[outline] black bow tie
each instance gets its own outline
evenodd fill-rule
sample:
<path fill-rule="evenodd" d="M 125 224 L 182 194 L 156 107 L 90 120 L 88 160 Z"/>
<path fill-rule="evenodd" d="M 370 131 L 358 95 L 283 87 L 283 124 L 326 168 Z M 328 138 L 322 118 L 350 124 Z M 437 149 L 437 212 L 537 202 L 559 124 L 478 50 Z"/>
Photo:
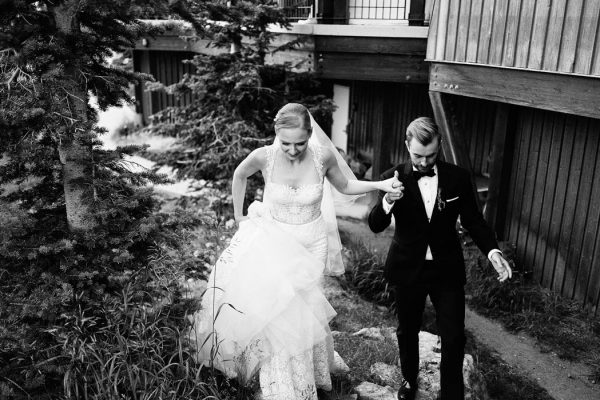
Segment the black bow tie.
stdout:
<path fill-rule="evenodd" d="M 413 176 L 417 181 L 424 176 L 431 177 L 435 176 L 435 172 L 433 168 L 430 169 L 424 172 L 418 171 L 413 171 Z"/>

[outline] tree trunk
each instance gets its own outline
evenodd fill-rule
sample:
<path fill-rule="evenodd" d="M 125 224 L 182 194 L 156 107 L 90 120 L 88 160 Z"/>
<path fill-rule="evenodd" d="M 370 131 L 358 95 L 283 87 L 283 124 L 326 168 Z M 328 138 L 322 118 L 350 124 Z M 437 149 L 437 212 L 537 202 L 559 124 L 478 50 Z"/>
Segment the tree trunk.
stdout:
<path fill-rule="evenodd" d="M 93 194 L 93 188 L 92 184 L 93 176 L 92 149 L 90 145 L 82 145 L 78 139 L 87 128 L 87 91 L 79 82 L 78 73 L 79 69 L 75 62 L 65 66 L 65 89 L 67 96 L 64 101 L 69 103 L 64 110 L 70 110 L 69 120 L 70 124 L 69 129 L 71 135 L 62 138 L 58 149 L 61 162 L 63 166 L 63 183 L 68 224 L 71 231 L 87 231 L 94 227 L 92 210 Z M 79 4 L 79 0 L 68 0 L 53 9 L 53 13 L 58 30 L 66 34 L 77 34 L 80 28 L 77 18 L 77 11 Z"/>

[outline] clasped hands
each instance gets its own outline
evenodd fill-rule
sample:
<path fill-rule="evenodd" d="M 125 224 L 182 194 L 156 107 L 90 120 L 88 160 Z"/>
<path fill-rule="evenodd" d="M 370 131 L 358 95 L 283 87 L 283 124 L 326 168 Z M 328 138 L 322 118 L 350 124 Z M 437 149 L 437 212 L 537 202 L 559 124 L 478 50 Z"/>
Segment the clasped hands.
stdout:
<path fill-rule="evenodd" d="M 394 177 L 388 179 L 384 181 L 387 186 L 385 190 L 387 192 L 385 196 L 385 200 L 390 204 L 402 198 L 403 194 L 404 187 L 402 183 L 398 178 L 398 173 L 396 170 L 394 173 Z"/>

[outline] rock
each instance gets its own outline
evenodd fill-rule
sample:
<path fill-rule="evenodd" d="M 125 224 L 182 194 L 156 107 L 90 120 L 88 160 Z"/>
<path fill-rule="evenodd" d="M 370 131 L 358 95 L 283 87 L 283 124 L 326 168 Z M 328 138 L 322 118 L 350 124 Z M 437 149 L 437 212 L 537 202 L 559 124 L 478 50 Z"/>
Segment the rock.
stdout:
<path fill-rule="evenodd" d="M 397 390 L 400 386 L 402 375 L 399 367 L 397 366 L 386 364 L 381 362 L 377 362 L 370 367 L 370 372 L 372 377 L 376 383 L 384 385 L 389 386 Z"/>
<path fill-rule="evenodd" d="M 355 336 L 359 336 L 370 339 L 379 340 L 384 340 L 384 336 L 381 331 L 381 328 L 377 328 L 371 327 L 373 328 L 363 328 L 356 332 L 351 335 Z"/>
<path fill-rule="evenodd" d="M 337 351 L 334 351 L 334 355 L 333 366 L 331 370 L 334 375 L 342 375 L 346 374 L 351 370 L 342 358 L 338 353 Z"/>
<path fill-rule="evenodd" d="M 419 336 L 420 356 L 419 389 L 419 394 L 416 400 L 436 399 L 440 389 L 440 373 L 441 351 L 439 337 L 426 332 L 420 332 Z M 464 359 L 463 364 L 463 377 L 465 384 L 465 399 L 489 399 L 482 375 L 475 368 L 472 356 L 467 354 Z"/>
<path fill-rule="evenodd" d="M 484 400 L 489 399 L 487 388 L 482 374 L 480 371 L 476 370 L 473 358 L 470 354 L 466 354 L 463 363 L 463 376 L 465 387 L 465 400 Z"/>
<path fill-rule="evenodd" d="M 358 400 L 397 400 L 397 393 L 390 387 L 385 387 L 369 382 L 363 382 L 358 386 L 353 389 L 358 395 Z"/>
<path fill-rule="evenodd" d="M 440 389 L 440 381 L 441 345 L 439 337 L 430 333 L 422 331 L 419 335 L 420 367 L 419 372 L 419 390 L 416 400 L 437 400 Z M 370 371 L 374 381 L 379 384 L 386 385 L 387 389 L 369 382 L 365 382 L 355 389 L 359 395 L 359 399 L 386 399 L 389 391 L 395 398 L 395 391 L 399 388 L 402 376 L 399 367 L 376 362 L 371 367 Z M 465 384 L 465 400 L 489 398 L 482 375 L 475 368 L 473 359 L 471 355 L 465 355 L 463 366 L 463 377 Z M 377 340 L 388 339 L 396 339 L 395 328 L 364 328 L 353 334 Z"/>

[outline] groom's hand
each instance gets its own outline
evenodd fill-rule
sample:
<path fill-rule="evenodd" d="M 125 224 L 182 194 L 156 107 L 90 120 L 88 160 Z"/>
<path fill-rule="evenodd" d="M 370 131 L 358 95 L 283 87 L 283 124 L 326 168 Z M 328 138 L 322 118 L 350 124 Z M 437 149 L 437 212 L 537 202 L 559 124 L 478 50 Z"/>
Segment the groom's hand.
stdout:
<path fill-rule="evenodd" d="M 403 197 L 403 192 L 404 188 L 402 183 L 398 178 L 398 172 L 396 171 L 395 170 L 393 180 L 392 187 L 394 190 L 385 194 L 385 200 L 389 203 L 387 204 L 391 204 Z"/>
<path fill-rule="evenodd" d="M 498 274 L 498 279 L 501 283 L 512 277 L 512 271 L 508 262 L 502 257 L 501 253 L 497 252 L 491 256 L 491 261 L 493 266 Z"/>

